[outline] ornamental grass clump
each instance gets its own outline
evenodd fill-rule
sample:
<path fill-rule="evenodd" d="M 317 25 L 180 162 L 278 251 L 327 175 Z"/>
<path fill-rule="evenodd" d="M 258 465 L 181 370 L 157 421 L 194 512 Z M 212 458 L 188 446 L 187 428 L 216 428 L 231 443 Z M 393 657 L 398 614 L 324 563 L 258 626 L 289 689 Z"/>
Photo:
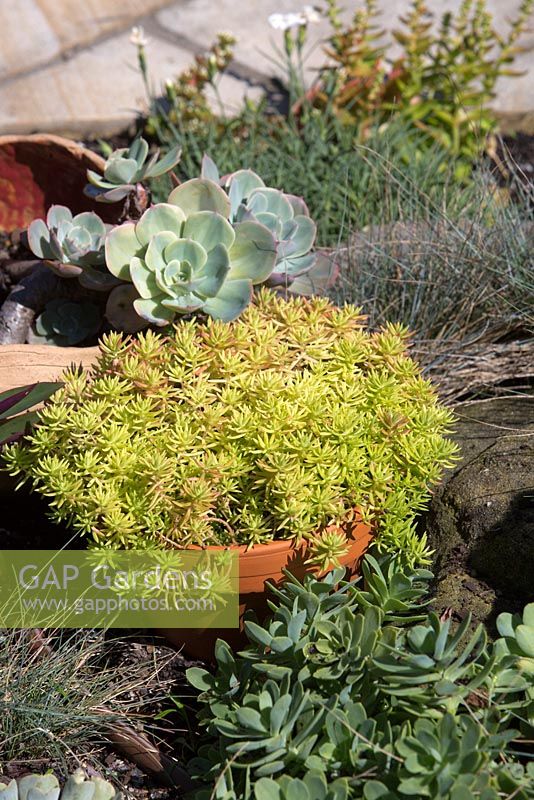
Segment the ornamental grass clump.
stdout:
<path fill-rule="evenodd" d="M 68 371 L 63 386 L 40 413 L 38 426 L 22 445 L 4 448 L 6 468 L 49 499 L 52 518 L 68 522 L 100 546 L 138 549 L 156 544 L 167 546 L 254 544 L 280 539 L 309 543 L 312 562 L 324 566 L 336 563 L 348 550 L 343 524 L 350 521 L 356 509 L 375 526 L 380 549 L 403 552 L 410 563 L 424 559 L 426 544 L 413 530 L 414 515 L 422 509 L 444 466 L 450 464 L 456 448 L 445 436 L 452 422 L 452 414 L 438 403 L 435 391 L 406 352 L 408 332 L 391 324 L 374 333 L 367 332 L 358 309 L 349 305 L 339 309 L 323 298 L 285 300 L 264 289 L 238 320 L 228 323 L 210 319 L 181 322 L 164 335 L 148 331 L 136 340 L 114 333 L 102 338 L 100 358 L 92 372 Z"/>

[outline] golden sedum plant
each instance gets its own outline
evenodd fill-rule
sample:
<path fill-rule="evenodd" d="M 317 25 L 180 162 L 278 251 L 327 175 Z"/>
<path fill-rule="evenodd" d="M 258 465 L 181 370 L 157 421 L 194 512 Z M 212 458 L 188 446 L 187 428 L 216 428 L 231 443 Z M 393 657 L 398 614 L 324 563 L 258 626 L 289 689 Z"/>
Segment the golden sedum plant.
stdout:
<path fill-rule="evenodd" d="M 181 322 L 167 336 L 147 331 L 136 340 L 114 333 L 103 338 L 99 360 L 92 373 L 68 371 L 64 385 L 39 414 L 39 425 L 24 443 L 6 447 L 3 456 L 10 474 L 21 476 L 49 500 L 53 518 L 65 521 L 103 547 L 140 548 L 156 543 L 167 546 L 253 544 L 278 539 L 309 540 L 316 564 L 334 563 L 347 550 L 344 534 L 327 526 L 349 520 L 355 508 L 376 525 L 378 546 L 384 550 L 401 550 L 412 563 L 424 559 L 426 544 L 413 530 L 414 515 L 424 507 L 430 489 L 455 454 L 455 445 L 445 436 L 452 421 L 451 413 L 439 404 L 435 391 L 406 352 L 408 332 L 393 324 L 373 334 L 366 330 L 359 310 L 350 305 L 339 309 L 323 298 L 285 300 L 264 289 L 240 318 L 229 324 L 214 320 Z"/>

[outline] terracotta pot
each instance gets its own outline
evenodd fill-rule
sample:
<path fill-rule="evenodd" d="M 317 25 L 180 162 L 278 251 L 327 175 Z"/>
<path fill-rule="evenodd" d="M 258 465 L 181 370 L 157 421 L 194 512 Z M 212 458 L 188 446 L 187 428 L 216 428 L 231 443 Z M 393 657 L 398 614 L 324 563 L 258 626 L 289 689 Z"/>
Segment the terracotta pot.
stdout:
<path fill-rule="evenodd" d="M 7 231 L 26 228 L 32 220 L 38 217 L 44 218 L 49 207 L 53 204 L 67 205 L 74 214 L 84 211 L 95 211 L 107 222 L 117 222 L 123 208 L 123 203 L 109 204 L 97 203 L 84 195 L 83 190 L 87 182 L 86 174 L 87 168 L 103 173 L 104 159 L 95 153 L 72 140 L 49 134 L 37 134 L 25 136 L 0 136 L 0 185 L 2 189 L 0 200 L 0 230 Z"/>
<path fill-rule="evenodd" d="M 96 360 L 100 350 L 97 346 L 87 348 L 65 347 L 57 347 L 46 345 L 4 345 L 0 346 L 0 392 L 21 386 L 37 382 L 56 381 L 64 370 L 74 364 L 89 368 Z"/>
<path fill-rule="evenodd" d="M 257 545 L 248 550 L 243 546 L 234 548 L 239 552 L 239 607 L 240 629 L 163 629 L 159 631 L 175 646 L 181 648 L 191 657 L 206 660 L 213 659 L 215 642 L 219 637 L 228 642 L 233 649 L 243 648 L 247 641 L 243 628 L 243 618 L 246 611 L 253 610 L 261 620 L 268 612 L 267 600 L 269 596 L 266 581 L 279 585 L 284 581 L 285 577 L 282 570 L 287 569 L 300 581 L 306 574 L 319 574 L 317 569 L 305 563 L 308 555 L 304 547 L 295 548 L 290 541 L 276 541 L 261 545 Z M 351 579 L 359 575 L 360 562 L 374 536 L 371 528 L 358 517 L 345 528 L 350 544 L 349 552 L 341 561 Z"/>

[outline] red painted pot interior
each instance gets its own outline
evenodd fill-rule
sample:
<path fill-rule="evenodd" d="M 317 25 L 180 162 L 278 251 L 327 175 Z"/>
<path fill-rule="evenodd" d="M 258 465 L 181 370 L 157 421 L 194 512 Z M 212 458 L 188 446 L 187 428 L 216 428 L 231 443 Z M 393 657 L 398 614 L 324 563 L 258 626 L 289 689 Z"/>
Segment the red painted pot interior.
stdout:
<path fill-rule="evenodd" d="M 282 584 L 285 578 L 283 570 L 287 569 L 300 581 L 308 574 L 319 574 L 317 568 L 305 563 L 308 557 L 305 546 L 295 548 L 290 541 L 275 541 L 248 549 L 244 546 L 238 547 L 239 555 L 239 601 L 240 629 L 165 629 L 160 632 L 175 646 L 181 648 L 191 657 L 208 660 L 213 658 L 214 646 L 217 638 L 225 639 L 235 650 L 243 647 L 247 641 L 242 629 L 242 620 L 246 611 L 253 610 L 261 620 L 268 611 L 267 601 L 269 594 L 266 583 Z M 351 579 L 359 575 L 360 562 L 373 537 L 371 528 L 358 519 L 344 527 L 350 546 L 348 553 L 340 560 Z"/>
<path fill-rule="evenodd" d="M 87 181 L 87 169 L 103 172 L 104 161 L 100 156 L 70 140 L 52 135 L 39 134 L 27 136 L 0 136 L 0 230 L 7 231 L 26 228 L 34 218 L 44 218 L 49 207 L 54 204 L 67 205 L 74 214 L 84 211 L 96 211 L 106 222 L 117 222 L 123 206 L 122 202 L 114 205 L 97 203 L 84 195 L 83 191 Z"/>

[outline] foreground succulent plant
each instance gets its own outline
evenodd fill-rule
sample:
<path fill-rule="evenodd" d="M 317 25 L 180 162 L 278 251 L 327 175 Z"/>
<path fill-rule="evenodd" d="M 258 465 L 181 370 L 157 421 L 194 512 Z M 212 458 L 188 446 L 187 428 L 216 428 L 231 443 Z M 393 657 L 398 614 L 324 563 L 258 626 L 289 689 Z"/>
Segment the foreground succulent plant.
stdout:
<path fill-rule="evenodd" d="M 107 290 L 119 283 L 105 268 L 104 241 L 109 228 L 94 212 L 84 212 L 74 216 L 67 207 L 60 205 L 52 205 L 47 213 L 46 222 L 41 219 L 33 220 L 28 229 L 28 240 L 30 249 L 59 275 L 66 278 L 77 277 L 81 285 L 88 289 Z"/>
<path fill-rule="evenodd" d="M 263 224 L 272 232 L 277 244 L 277 255 L 275 267 L 266 284 L 273 287 L 283 287 L 298 294 L 317 294 L 330 287 L 337 277 L 336 268 L 331 259 L 322 254 L 312 250 L 316 236 L 316 226 L 303 199 L 266 186 L 260 176 L 248 169 L 240 170 L 221 178 L 215 164 L 208 156 L 204 156 L 202 164 L 202 176 L 219 184 L 227 190 L 231 206 L 230 221 L 254 220 Z"/>
<path fill-rule="evenodd" d="M 13 779 L 7 785 L 0 782 L 0 800 L 119 800 L 115 790 L 109 782 L 98 777 L 93 777 L 86 779 L 82 770 L 76 770 L 67 780 L 61 791 L 58 779 L 52 774 L 46 774 L 42 775 L 34 774 L 27 775 L 17 780 Z"/>
<path fill-rule="evenodd" d="M 147 163 L 149 144 L 142 138 L 137 138 L 129 148 L 123 148 L 113 151 L 106 161 L 103 176 L 91 170 L 87 170 L 87 176 L 90 183 L 85 193 L 99 201 L 112 203 L 119 201 L 135 190 L 138 183 L 158 177 L 173 169 L 180 159 L 181 151 L 179 147 L 173 148 L 160 160 L 158 149 Z"/>
<path fill-rule="evenodd" d="M 483 625 L 472 631 L 467 617 L 457 628 L 426 609 L 431 572 L 401 568 L 397 557 L 378 560 L 369 555 L 364 558 L 365 584 L 344 582 L 342 570 L 336 570 L 321 580 L 308 576 L 302 584 L 290 575 L 283 587 L 273 588 L 273 617 L 262 625 L 250 619 L 244 623 L 250 645 L 236 656 L 223 640 L 216 644 L 217 671 L 192 667 L 186 672 L 190 683 L 199 691 L 199 723 L 205 730 L 197 756 L 190 764 L 191 775 L 202 783 L 193 800 L 408 800 L 412 798 L 435 800 L 534 800 L 534 763 L 531 759 L 534 671 L 524 667 L 525 655 L 534 655 L 534 604 L 527 605 L 521 618 L 502 614 L 497 625 L 506 638 L 488 644 Z"/>
<path fill-rule="evenodd" d="M 273 271 L 276 255 L 276 244 L 271 232 L 257 221 L 247 220 L 232 226 L 229 221 L 230 203 L 224 191 L 209 180 L 193 179 L 176 188 L 165 203 L 157 204 L 146 211 L 137 223 L 126 223 L 112 230 L 106 241 L 106 263 L 111 273 L 120 280 L 132 282 L 140 296 L 133 303 L 137 314 L 152 324 L 162 326 L 172 322 L 176 315 L 200 310 L 213 318 L 228 321 L 237 317 L 251 301 L 253 285 L 265 281 Z"/>

